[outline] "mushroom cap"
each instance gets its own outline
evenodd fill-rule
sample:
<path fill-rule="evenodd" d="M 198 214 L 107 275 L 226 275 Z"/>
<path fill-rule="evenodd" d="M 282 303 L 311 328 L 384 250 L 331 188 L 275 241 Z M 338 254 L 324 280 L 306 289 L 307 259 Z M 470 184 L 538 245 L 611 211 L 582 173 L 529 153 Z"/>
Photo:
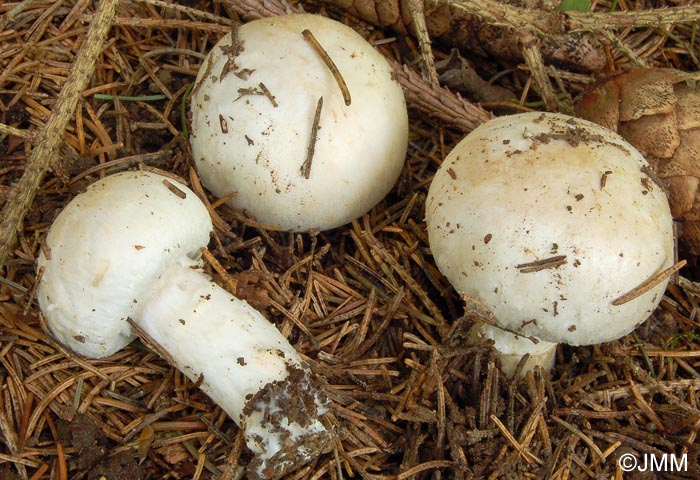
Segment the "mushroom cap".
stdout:
<path fill-rule="evenodd" d="M 536 112 L 500 117 L 481 125 L 454 147 L 434 177 L 427 199 L 426 212 L 430 245 L 436 264 L 458 292 L 477 298 L 491 309 L 501 327 L 552 342 L 580 345 L 607 342 L 630 332 L 650 315 L 664 294 L 666 280 L 635 299 L 616 306 L 613 301 L 673 264 L 672 218 L 666 196 L 647 174 L 648 164 L 637 150 L 611 131 L 590 122 L 558 114 Z"/>
<path fill-rule="evenodd" d="M 259 221 L 286 230 L 330 229 L 352 221 L 368 211 L 386 195 L 397 180 L 404 162 L 408 136 L 407 111 L 402 89 L 393 78 L 390 64 L 352 28 L 318 15 L 299 14 L 262 19 L 246 23 L 237 29 L 235 43 L 230 34 L 222 38 L 210 52 L 199 72 L 191 102 L 192 122 L 191 142 L 195 164 L 204 186 L 219 197 L 236 194 L 228 203 L 234 208 L 249 213 Z M 351 95 L 351 104 L 346 106 L 339 85 L 318 53 L 301 34 L 306 28 L 310 31 L 338 67 Z M 315 143 L 310 141 L 319 97 L 323 98 Z M 311 142 L 315 146 L 308 178 L 302 174 Z"/>
<path fill-rule="evenodd" d="M 190 189 L 176 181 L 154 173 L 140 171 L 115 174 L 96 182 L 70 202 L 58 216 L 49 230 L 46 241 L 48 255 L 41 251 L 37 266 L 44 269 L 38 289 L 38 300 L 49 329 L 56 339 L 74 351 L 85 356 L 97 358 L 110 355 L 125 346 L 135 337 L 126 319 L 136 316 L 142 300 L 151 295 L 152 286 L 169 265 L 178 262 L 192 266 L 198 265 L 201 255 L 200 248 L 208 244 L 212 224 L 206 207 Z"/>

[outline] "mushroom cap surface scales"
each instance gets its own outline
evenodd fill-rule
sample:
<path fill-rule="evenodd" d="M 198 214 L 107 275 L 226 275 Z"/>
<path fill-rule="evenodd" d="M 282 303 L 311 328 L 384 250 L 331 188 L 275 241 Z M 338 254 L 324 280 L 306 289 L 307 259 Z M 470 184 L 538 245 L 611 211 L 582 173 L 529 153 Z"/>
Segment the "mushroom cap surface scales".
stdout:
<path fill-rule="evenodd" d="M 648 165 L 640 153 L 613 132 L 595 124 L 559 114 L 529 113 L 500 117 L 481 125 L 459 143 L 444 161 L 431 184 L 425 209 L 431 250 L 438 267 L 458 292 L 478 299 L 491 309 L 501 327 L 547 341 L 580 345 L 600 343 L 624 336 L 649 317 L 663 295 L 667 281 L 662 281 L 646 293 L 618 306 L 612 302 L 673 264 L 672 218 L 665 194 L 648 175 Z"/>
<path fill-rule="evenodd" d="M 286 230 L 330 229 L 352 221 L 368 211 L 390 191 L 402 169 L 407 146 L 408 124 L 405 100 L 400 85 L 393 79 L 390 64 L 357 33 L 343 24 L 318 15 L 298 14 L 261 19 L 244 24 L 218 42 L 200 68 L 191 101 L 192 123 L 191 142 L 195 164 L 204 186 L 219 198 L 234 193 L 228 204 L 253 216 L 257 221 Z M 338 68 L 350 95 L 350 106 L 346 104 L 341 88 L 319 53 L 303 33 L 309 31 Z"/>
<path fill-rule="evenodd" d="M 94 358 L 108 356 L 131 342 L 135 337 L 126 319 L 137 316 L 142 298 L 151 297 L 152 286 L 169 265 L 177 262 L 195 267 L 200 264 L 200 248 L 208 244 L 212 224 L 207 209 L 190 189 L 178 182 L 153 173 L 139 171 L 115 174 L 90 185 L 84 193 L 69 203 L 56 219 L 47 235 L 45 252 L 41 252 L 38 263 L 43 272 L 38 290 L 38 299 L 50 330 L 56 339 L 77 353 Z"/>

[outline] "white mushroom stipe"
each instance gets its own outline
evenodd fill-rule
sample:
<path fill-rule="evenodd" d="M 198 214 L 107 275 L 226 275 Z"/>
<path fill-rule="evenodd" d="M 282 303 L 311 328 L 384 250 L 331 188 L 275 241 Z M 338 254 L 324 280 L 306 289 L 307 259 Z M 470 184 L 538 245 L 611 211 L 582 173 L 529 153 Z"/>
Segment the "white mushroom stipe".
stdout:
<path fill-rule="evenodd" d="M 469 332 L 469 338 L 471 342 L 477 344 L 479 340 L 486 339 L 493 341 L 493 348 L 497 352 L 500 363 L 501 370 L 506 377 L 513 378 L 524 354 L 529 356 L 520 371 L 522 376 L 539 366 L 548 371 L 554 366 L 557 344 L 540 340 L 535 343 L 532 339 L 515 335 L 500 328 L 488 324 L 483 321 L 479 321 Z"/>
<path fill-rule="evenodd" d="M 436 264 L 458 292 L 478 300 L 491 310 L 500 327 L 549 342 L 583 345 L 610 341 L 625 335 L 648 318 L 660 301 L 669 280 L 662 281 L 646 292 L 625 303 L 612 302 L 673 264 L 672 218 L 666 196 L 648 175 L 648 164 L 638 151 L 616 134 L 593 123 L 559 114 L 530 113 L 499 117 L 482 125 L 462 140 L 445 159 L 431 184 L 425 208 L 430 244 Z"/>
<path fill-rule="evenodd" d="M 221 39 L 210 52 L 200 69 L 192 95 L 192 129 L 191 142 L 195 164 L 204 186 L 219 197 L 235 194 L 227 203 L 232 207 L 252 215 L 257 221 L 286 230 L 302 231 L 331 229 L 352 221 L 367 212 L 388 193 L 398 178 L 404 162 L 408 138 L 408 117 L 402 89 L 393 78 L 390 65 L 369 43 L 349 27 L 319 15 L 300 14 L 266 18 L 246 23 Z M 333 74 L 319 49 L 311 39 L 315 39 L 340 72 L 341 82 Z"/>
<path fill-rule="evenodd" d="M 249 468 L 250 475 L 259 478 L 277 478 L 311 460 L 328 447 L 330 435 L 321 421 L 326 406 L 316 382 L 294 349 L 276 328 L 251 306 L 219 287 L 201 269 L 201 248 L 207 244 L 212 225 L 206 208 L 192 191 L 174 180 L 150 172 L 128 172 L 111 176 L 95 183 L 69 203 L 59 215 L 48 233 L 45 253 L 41 254 L 37 265 L 44 270 L 38 291 L 38 299 L 49 329 L 56 339 L 76 352 L 89 357 L 103 357 L 114 353 L 136 337 L 126 319 L 131 318 L 185 375 L 200 386 L 244 431 L 247 444 L 255 456 Z"/>

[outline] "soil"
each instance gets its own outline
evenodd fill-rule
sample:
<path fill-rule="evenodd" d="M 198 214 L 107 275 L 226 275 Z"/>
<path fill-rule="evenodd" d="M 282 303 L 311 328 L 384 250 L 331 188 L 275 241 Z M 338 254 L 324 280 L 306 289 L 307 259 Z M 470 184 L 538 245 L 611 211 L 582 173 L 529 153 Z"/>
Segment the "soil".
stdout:
<path fill-rule="evenodd" d="M 77 414 L 72 421 L 58 420 L 56 426 L 59 441 L 62 445 L 76 449 L 78 453 L 74 459 L 79 470 L 87 472 L 87 480 L 141 480 L 146 478 L 142 469 L 137 463 L 132 450 L 113 452 L 116 444 L 108 439 L 102 432 L 94 420 L 88 414 Z"/>

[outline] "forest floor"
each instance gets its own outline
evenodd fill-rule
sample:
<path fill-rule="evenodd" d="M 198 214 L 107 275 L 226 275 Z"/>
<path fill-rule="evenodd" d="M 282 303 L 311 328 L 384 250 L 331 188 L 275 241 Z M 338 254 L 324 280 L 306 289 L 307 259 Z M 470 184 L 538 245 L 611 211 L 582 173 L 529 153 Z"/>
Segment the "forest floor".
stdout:
<path fill-rule="evenodd" d="M 580 347 L 558 346 L 554 370 L 531 372 L 516 382 L 503 377 L 488 343 L 468 345 L 465 334 L 477 318 L 434 265 L 427 239 L 423 210 L 430 181 L 448 152 L 470 130 L 495 115 L 546 109 L 572 113 L 576 99 L 602 77 L 637 66 L 699 70 L 698 7 L 694 2 L 602 0 L 590 6 L 594 14 L 558 13 L 547 2 L 508 6 L 494 0 L 413 2 L 330 1 L 288 5 L 281 1 L 134 0 L 117 2 L 115 15 L 107 15 L 102 46 L 86 58 L 96 61 L 81 83 L 69 74 L 84 47 L 101 3 L 85 0 L 29 0 L 0 3 L 0 205 L 3 209 L 5 259 L 0 284 L 0 479 L 239 479 L 249 459 L 239 428 L 208 397 L 141 340 L 99 361 L 81 358 L 57 344 L 44 331 L 36 298 L 36 259 L 51 221 L 70 199 L 99 177 L 129 168 L 161 169 L 178 176 L 206 200 L 219 217 L 210 250 L 219 264 L 206 266 L 213 276 L 272 319 L 319 375 L 325 378 L 332 407 L 326 420 L 339 434 L 333 450 L 288 477 L 298 479 L 605 479 L 700 478 L 700 320 L 697 313 L 700 294 L 695 259 L 672 280 L 656 312 L 632 334 L 606 344 Z M 294 234 L 275 231 L 218 202 L 199 186 L 186 136 L 188 95 L 204 56 L 233 23 L 301 8 L 345 22 L 377 46 L 392 64 L 406 93 L 410 122 L 410 140 L 404 170 L 389 196 L 353 224 L 329 231 Z M 60 113 L 55 105 L 71 105 L 66 92 L 74 80 L 76 107 Z M 655 471 L 642 471 L 643 461 L 666 461 Z M 408 35 L 416 24 L 422 35 Z M 571 2 L 571 10 L 589 2 Z M 630 457 L 640 464 L 628 469 Z"/>

